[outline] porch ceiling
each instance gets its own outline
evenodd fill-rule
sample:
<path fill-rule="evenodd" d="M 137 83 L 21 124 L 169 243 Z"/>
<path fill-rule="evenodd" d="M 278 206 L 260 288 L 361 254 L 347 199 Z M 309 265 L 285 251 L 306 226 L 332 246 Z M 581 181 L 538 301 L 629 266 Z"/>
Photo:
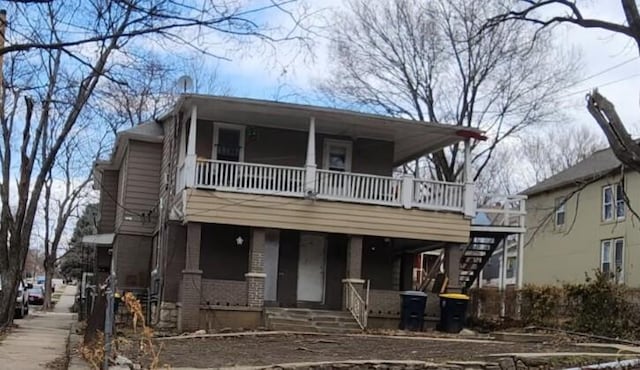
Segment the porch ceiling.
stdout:
<path fill-rule="evenodd" d="M 422 122 L 337 109 L 251 99 L 197 95 L 183 95 L 176 108 L 188 112 L 194 104 L 198 106 L 198 117 L 204 119 L 302 131 L 308 131 L 310 117 L 315 117 L 316 133 L 345 136 L 353 138 L 367 138 L 394 142 L 394 164 L 399 165 L 462 140 L 466 137 L 482 138 L 482 132 L 474 129 L 462 129 L 457 126 Z"/>

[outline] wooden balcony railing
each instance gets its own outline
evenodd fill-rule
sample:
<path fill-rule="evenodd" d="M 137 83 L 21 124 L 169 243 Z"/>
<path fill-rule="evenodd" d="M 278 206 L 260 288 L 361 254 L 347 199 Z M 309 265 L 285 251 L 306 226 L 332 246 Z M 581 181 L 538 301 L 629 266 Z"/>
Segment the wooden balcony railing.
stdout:
<path fill-rule="evenodd" d="M 400 207 L 459 212 L 463 212 L 465 203 L 465 184 L 425 180 L 415 180 L 411 177 L 390 177 L 325 170 L 313 170 L 312 181 L 304 167 L 292 167 L 216 160 L 198 159 L 195 164 L 193 177 L 186 184 L 192 183 L 194 187 L 199 188 L 238 192 L 299 197 L 309 196 L 319 199 Z M 180 173 L 188 172 L 187 167 L 180 167 Z"/>

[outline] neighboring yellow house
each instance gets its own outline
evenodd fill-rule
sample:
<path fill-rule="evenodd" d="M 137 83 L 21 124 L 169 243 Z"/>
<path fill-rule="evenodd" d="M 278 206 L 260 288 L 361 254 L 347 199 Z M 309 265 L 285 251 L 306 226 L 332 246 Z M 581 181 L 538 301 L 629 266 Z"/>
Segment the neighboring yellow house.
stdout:
<path fill-rule="evenodd" d="M 535 284 L 559 284 L 563 282 L 583 282 L 587 273 L 592 276 L 596 268 L 611 272 L 617 281 L 635 287 L 640 287 L 640 220 L 634 216 L 632 210 L 640 207 L 640 174 L 630 171 L 626 172 L 620 162 L 609 148 L 597 152 L 575 165 L 528 189 L 523 193 L 528 196 L 526 225 L 527 229 L 524 252 L 524 282 Z M 625 199 L 631 203 L 629 208 L 625 203 Z"/>

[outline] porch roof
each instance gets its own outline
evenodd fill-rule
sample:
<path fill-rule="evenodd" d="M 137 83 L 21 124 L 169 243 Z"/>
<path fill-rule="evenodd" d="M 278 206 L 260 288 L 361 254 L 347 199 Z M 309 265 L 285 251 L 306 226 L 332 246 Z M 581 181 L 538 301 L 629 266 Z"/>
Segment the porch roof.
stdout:
<path fill-rule="evenodd" d="M 216 119 L 234 123 L 247 123 L 265 127 L 282 128 L 291 130 L 308 131 L 310 117 L 315 117 L 316 133 L 346 136 L 353 138 L 367 138 L 394 142 L 394 165 L 399 165 L 463 140 L 467 138 L 485 139 L 483 132 L 479 130 L 444 124 L 439 124 L 331 108 L 244 98 L 227 97 L 191 94 L 181 95 L 174 111 L 183 110 L 187 111 L 195 104 L 198 108 L 198 116 L 204 119 Z"/>

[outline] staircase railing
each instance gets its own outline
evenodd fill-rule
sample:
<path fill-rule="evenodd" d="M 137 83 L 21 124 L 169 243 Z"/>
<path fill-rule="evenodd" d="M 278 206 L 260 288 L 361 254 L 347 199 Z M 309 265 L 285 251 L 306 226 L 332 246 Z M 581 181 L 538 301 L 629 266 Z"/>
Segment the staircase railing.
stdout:
<path fill-rule="evenodd" d="M 347 292 L 346 293 L 346 307 L 361 328 L 363 329 L 367 328 L 369 292 L 369 287 L 370 281 L 367 279 L 365 287 L 365 296 L 364 300 L 355 287 L 350 281 L 346 281 Z"/>

